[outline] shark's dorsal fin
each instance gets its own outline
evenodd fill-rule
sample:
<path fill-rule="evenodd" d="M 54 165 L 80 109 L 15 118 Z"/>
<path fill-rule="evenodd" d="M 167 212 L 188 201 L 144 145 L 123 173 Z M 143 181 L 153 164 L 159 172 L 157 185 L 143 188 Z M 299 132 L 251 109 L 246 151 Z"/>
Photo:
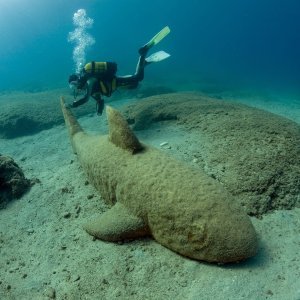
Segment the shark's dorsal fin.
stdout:
<path fill-rule="evenodd" d="M 129 151 L 134 154 L 144 149 L 143 147 L 129 126 L 127 122 L 120 112 L 110 106 L 106 106 L 106 111 L 108 120 L 109 136 L 109 140 L 114 144 L 119 147 Z"/>

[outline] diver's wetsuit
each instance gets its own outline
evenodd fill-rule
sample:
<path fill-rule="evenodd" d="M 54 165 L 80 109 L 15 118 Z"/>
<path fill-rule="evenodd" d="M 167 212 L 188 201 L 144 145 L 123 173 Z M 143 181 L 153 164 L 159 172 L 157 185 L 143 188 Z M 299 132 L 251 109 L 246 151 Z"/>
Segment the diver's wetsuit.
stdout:
<path fill-rule="evenodd" d="M 79 88 L 81 89 L 86 88 L 86 93 L 83 98 L 72 102 L 72 107 L 77 107 L 87 102 L 91 96 L 96 100 L 97 108 L 97 114 L 101 115 L 104 107 L 104 102 L 102 98 L 102 95 L 109 97 L 118 87 L 122 87 L 130 89 L 136 88 L 138 85 L 138 83 L 144 79 L 144 67 L 148 64 L 145 59 L 148 51 L 147 47 L 143 46 L 139 51 L 140 56 L 138 62 L 135 74 L 134 75 L 120 76 L 112 75 L 114 76 L 108 75 L 106 79 L 105 76 L 100 79 L 97 78 L 96 74 L 94 76 L 83 71 L 83 75 L 79 79 Z"/>

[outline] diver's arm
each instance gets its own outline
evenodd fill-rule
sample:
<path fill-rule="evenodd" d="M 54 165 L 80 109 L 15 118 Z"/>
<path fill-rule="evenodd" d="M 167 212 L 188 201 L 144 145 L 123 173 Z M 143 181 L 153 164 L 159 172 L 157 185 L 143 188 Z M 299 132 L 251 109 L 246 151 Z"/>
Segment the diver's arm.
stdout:
<path fill-rule="evenodd" d="M 73 101 L 72 105 L 70 106 L 73 108 L 75 108 L 82 105 L 88 101 L 89 100 L 89 96 L 87 92 L 86 95 L 82 98 L 78 100 Z"/>
<path fill-rule="evenodd" d="M 76 101 L 73 101 L 72 106 L 74 108 L 79 106 L 87 102 L 88 102 L 89 99 L 91 95 L 93 88 L 94 83 L 95 85 L 96 80 L 95 78 L 91 78 L 87 80 L 86 87 L 86 93 L 84 97 Z"/>

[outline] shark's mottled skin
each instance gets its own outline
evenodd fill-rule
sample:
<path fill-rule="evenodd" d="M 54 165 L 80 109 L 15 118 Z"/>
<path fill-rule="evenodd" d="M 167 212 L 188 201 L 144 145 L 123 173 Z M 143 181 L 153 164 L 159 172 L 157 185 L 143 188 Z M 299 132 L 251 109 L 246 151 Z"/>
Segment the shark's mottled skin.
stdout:
<path fill-rule="evenodd" d="M 108 211 L 100 215 L 96 220 L 92 220 L 84 226 L 87 232 L 97 238 L 108 241 L 116 241 L 150 235 L 159 243 L 176 252 L 193 259 L 221 263 L 239 261 L 255 255 L 257 248 L 257 236 L 250 219 L 243 210 L 233 204 L 232 196 L 226 192 L 220 184 L 202 172 L 193 169 L 183 163 L 172 158 L 157 149 L 141 144 L 130 129 L 126 121 L 118 111 L 108 106 L 107 111 L 109 127 L 109 135 L 101 136 L 88 136 L 82 129 L 70 110 L 66 108 L 62 98 L 61 106 L 69 132 L 73 148 L 90 181 L 100 193 L 106 203 L 112 206 Z"/>

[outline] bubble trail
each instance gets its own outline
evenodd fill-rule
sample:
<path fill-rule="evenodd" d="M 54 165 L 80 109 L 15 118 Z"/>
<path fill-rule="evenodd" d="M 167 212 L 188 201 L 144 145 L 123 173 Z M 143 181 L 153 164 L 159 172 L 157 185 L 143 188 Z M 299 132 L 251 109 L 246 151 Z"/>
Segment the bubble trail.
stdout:
<path fill-rule="evenodd" d="M 87 48 L 95 43 L 95 39 L 87 31 L 87 29 L 92 28 L 94 21 L 93 19 L 88 17 L 86 13 L 85 9 L 80 9 L 74 13 L 73 18 L 73 23 L 75 27 L 74 31 L 70 32 L 68 36 L 68 41 L 75 44 L 73 51 L 73 61 L 74 59 L 76 73 L 79 73 L 86 60 L 85 55 L 86 57 L 86 52 Z"/>

